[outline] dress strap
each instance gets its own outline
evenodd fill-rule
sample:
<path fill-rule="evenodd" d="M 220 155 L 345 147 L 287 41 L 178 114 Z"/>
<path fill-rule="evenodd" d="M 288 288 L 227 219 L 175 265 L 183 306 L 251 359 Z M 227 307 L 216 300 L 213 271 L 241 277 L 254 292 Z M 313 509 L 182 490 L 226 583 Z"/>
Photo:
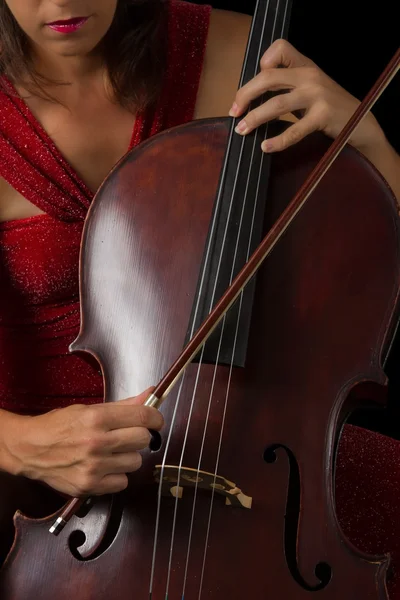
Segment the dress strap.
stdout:
<path fill-rule="evenodd" d="M 0 175 L 17 191 L 27 199 L 46 213 L 61 220 L 70 221 L 83 220 L 92 199 L 93 195 L 60 153 L 51 139 L 6 77 L 2 76 L 3 91 L 0 87 Z"/>

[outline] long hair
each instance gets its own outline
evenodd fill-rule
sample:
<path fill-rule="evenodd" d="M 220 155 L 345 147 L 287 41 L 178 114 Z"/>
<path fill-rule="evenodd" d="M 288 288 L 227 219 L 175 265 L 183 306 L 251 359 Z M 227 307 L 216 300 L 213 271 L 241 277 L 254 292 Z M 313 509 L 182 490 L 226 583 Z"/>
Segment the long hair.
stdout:
<path fill-rule="evenodd" d="M 130 110 L 142 109 L 156 101 L 159 93 L 165 68 L 166 22 L 166 4 L 164 0 L 119 0 L 113 22 L 106 35 L 100 43 L 100 49 L 116 101 Z M 51 94 L 43 88 L 48 84 L 57 84 L 37 72 L 32 62 L 28 38 L 16 21 L 4 0 L 0 0 L 0 75 L 3 74 L 15 84 L 21 84 L 31 93 L 52 100 Z"/>

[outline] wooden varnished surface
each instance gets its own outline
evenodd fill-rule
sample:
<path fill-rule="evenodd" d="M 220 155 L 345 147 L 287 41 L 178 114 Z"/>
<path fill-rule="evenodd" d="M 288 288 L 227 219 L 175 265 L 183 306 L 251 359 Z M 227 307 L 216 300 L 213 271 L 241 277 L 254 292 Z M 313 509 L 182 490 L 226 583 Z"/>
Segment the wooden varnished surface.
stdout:
<path fill-rule="evenodd" d="M 162 497 L 152 600 L 186 600 L 259 598 L 265 600 L 338 600 L 387 600 L 384 557 L 363 557 L 344 540 L 335 518 L 332 467 L 335 441 L 352 387 L 365 380 L 385 385 L 381 364 L 390 338 L 400 279 L 398 227 L 394 200 L 379 176 L 356 153 L 345 150 L 259 272 L 247 368 L 233 371 L 228 402 L 225 406 L 229 369 L 219 366 L 210 402 L 215 367 L 203 364 L 198 381 L 195 402 L 191 404 L 199 366 L 191 365 L 185 377 L 176 417 L 173 421 L 178 386 L 161 408 L 166 420 L 161 453 L 145 453 L 143 469 L 132 476 L 130 489 L 119 496 L 104 539 L 104 514 L 107 504 L 97 506 L 84 518 L 74 518 L 58 538 L 47 533 L 54 518 L 33 522 L 18 516 L 16 542 L 0 574 L 1 600 L 67 600 L 148 600 L 154 541 L 158 490 L 153 477 L 154 465 L 161 464 L 171 427 L 173 431 L 165 463 L 214 472 L 219 454 L 218 474 L 236 483 L 253 501 L 251 510 L 227 507 L 223 497 L 215 495 L 210 518 L 211 496 L 205 489 L 198 492 L 193 512 L 193 490 L 184 489 L 183 498 Z M 156 384 L 181 351 L 192 304 L 226 142 L 228 121 L 215 120 L 179 128 L 171 135 L 150 140 L 132 154 L 105 182 L 90 212 L 83 242 L 82 285 L 83 327 L 74 349 L 85 349 L 98 356 L 105 374 L 107 401 L 121 399 Z M 271 225 L 330 143 L 317 133 L 275 158 L 265 226 Z M 71 534 L 78 529 L 87 536 L 85 560 L 69 548 Z M 332 569 L 331 577 L 321 584 L 315 567 L 326 562 Z M 182 451 L 190 412 L 191 418 L 183 456 Z M 176 525 L 171 546 L 174 517 Z"/>

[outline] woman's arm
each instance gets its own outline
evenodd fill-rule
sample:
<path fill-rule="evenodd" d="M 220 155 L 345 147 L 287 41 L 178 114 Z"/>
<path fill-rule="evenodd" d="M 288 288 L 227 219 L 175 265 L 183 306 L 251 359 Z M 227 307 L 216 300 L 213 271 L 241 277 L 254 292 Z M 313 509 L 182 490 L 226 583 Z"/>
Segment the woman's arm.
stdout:
<path fill-rule="evenodd" d="M 370 147 L 365 149 L 364 154 L 378 170 L 386 180 L 388 184 L 391 188 L 397 199 L 398 205 L 400 208 L 400 156 L 391 145 L 388 141 L 383 132 L 382 133 L 382 139 Z"/>
<path fill-rule="evenodd" d="M 4 410 L 0 410 L 0 471 L 16 475 L 17 471 L 16 463 L 9 451 L 9 448 L 6 442 L 6 438 L 12 438 L 18 435 L 19 427 L 19 422 L 22 417 L 6 411 Z"/>

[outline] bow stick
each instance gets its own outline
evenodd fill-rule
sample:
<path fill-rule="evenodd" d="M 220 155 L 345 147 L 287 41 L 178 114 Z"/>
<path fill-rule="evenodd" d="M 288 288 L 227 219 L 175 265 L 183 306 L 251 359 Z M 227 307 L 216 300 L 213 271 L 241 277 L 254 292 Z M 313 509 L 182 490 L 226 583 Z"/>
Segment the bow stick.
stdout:
<path fill-rule="evenodd" d="M 260 267 L 306 202 L 316 187 L 347 143 L 355 129 L 380 97 L 400 68 L 400 46 L 394 56 L 346 125 L 327 151 L 280 217 L 273 226 L 206 319 L 186 346 L 181 354 L 145 402 L 145 406 L 159 408 L 188 366 L 247 284 Z M 75 513 L 86 503 L 90 503 L 92 499 L 76 498 L 70 501 L 64 509 L 62 513 L 49 530 L 53 534 L 58 535 Z"/>

